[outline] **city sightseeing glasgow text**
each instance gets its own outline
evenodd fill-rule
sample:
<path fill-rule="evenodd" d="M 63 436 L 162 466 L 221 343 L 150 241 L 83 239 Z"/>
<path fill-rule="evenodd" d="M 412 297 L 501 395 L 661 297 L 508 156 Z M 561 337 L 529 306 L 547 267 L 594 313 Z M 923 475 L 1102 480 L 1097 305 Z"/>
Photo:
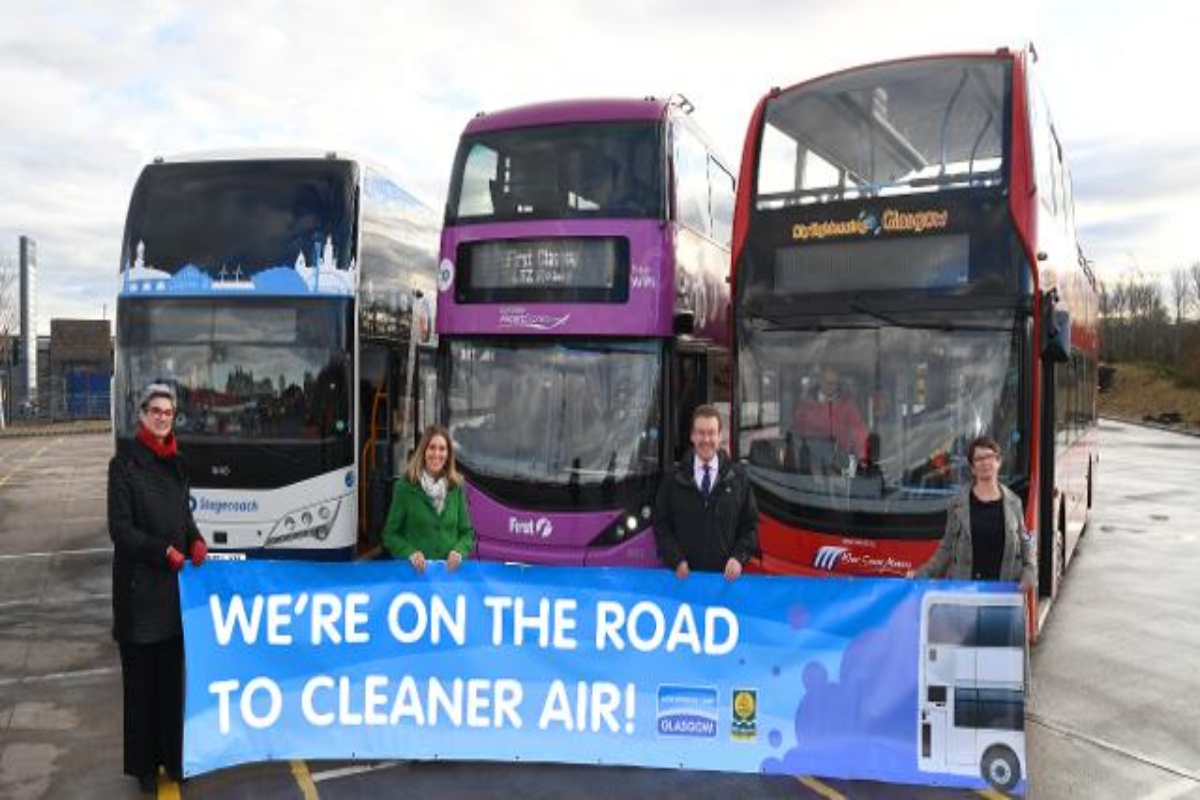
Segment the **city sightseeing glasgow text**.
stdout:
<path fill-rule="evenodd" d="M 792 225 L 792 236 L 795 241 L 817 240 L 831 237 L 846 236 L 864 236 L 881 231 L 892 233 L 906 232 L 921 233 L 930 230 L 940 230 L 946 228 L 949 222 L 949 212 L 945 210 L 900 211 L 893 209 L 885 209 L 881 216 L 881 223 L 876 223 L 873 215 L 865 214 L 855 219 L 799 223 Z"/>

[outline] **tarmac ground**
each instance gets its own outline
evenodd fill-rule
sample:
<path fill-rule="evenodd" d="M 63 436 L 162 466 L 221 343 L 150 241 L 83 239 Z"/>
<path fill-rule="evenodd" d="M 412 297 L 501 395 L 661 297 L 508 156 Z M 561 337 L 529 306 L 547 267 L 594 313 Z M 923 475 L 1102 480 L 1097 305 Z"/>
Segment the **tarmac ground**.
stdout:
<path fill-rule="evenodd" d="M 1096 509 L 1032 656 L 1033 675 L 1027 711 L 1029 798 L 1200 798 L 1200 591 L 1200 533 L 1195 524 L 1200 502 L 1200 439 L 1106 420 L 1100 427 L 1101 457 Z M 109 635 L 111 546 L 105 528 L 105 474 L 113 443 L 107 434 L 49 431 L 37 436 L 0 436 L 0 799 L 140 797 L 135 782 L 121 773 L 121 691 L 117 651 Z M 274 762 L 224 770 L 179 784 L 160 778 L 159 798 L 341 798 L 412 795 L 446 798 L 602 798 L 632 796 L 697 799 L 739 797 L 844 799 L 999 797 L 994 791 L 968 792 L 873 783 L 670 770 L 476 762 Z"/>

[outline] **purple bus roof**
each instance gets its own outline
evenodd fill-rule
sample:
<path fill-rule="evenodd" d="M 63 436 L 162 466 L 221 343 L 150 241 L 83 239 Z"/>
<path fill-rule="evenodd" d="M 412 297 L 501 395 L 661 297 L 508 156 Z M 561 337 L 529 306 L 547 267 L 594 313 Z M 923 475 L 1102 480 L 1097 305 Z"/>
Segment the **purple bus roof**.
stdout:
<path fill-rule="evenodd" d="M 520 106 L 489 113 L 482 112 L 469 122 L 464 130 L 463 136 L 486 131 L 577 122 L 643 120 L 653 121 L 661 118 L 669 105 L 669 99 L 651 98 L 637 99 L 585 99 L 563 100 Z"/>

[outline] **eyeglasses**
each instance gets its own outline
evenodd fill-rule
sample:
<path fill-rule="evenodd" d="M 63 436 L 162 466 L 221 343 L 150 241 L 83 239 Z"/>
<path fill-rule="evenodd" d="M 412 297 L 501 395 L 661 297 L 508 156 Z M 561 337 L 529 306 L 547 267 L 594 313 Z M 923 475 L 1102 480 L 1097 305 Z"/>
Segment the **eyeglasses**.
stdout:
<path fill-rule="evenodd" d="M 995 453 L 989 453 L 976 456 L 972 459 L 972 463 L 982 463 L 991 460 L 999 460 L 999 455 Z"/>
<path fill-rule="evenodd" d="M 146 410 L 147 414 L 151 416 L 166 419 L 172 419 L 175 414 L 174 410 L 167 408 L 151 407 Z"/>

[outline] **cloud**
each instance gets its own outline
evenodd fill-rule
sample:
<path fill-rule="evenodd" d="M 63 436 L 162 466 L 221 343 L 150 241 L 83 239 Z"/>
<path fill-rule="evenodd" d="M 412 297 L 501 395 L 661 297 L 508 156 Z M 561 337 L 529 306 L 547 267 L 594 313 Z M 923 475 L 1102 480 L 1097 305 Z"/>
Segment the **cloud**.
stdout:
<path fill-rule="evenodd" d="M 76 2 L 13 5 L 0 35 L 0 92 L 7 112 L 0 116 L 0 247 L 15 249 L 18 234 L 34 235 L 42 249 L 42 325 L 58 314 L 97 314 L 104 297 L 111 298 L 127 199 L 141 166 L 155 155 L 223 148 L 290 146 L 361 153 L 392 168 L 407 189 L 435 208 L 443 203 L 458 135 L 475 112 L 564 97 L 686 94 L 696 106 L 696 118 L 732 166 L 737 164 L 751 111 L 764 92 L 859 63 L 933 52 L 984 50 L 1025 41 L 1034 30 L 1043 52 L 1043 73 L 1064 143 L 1074 159 L 1080 222 L 1106 253 L 1139 228 L 1118 228 L 1124 200 L 1138 197 L 1156 215 L 1196 162 L 1192 155 L 1174 176 L 1162 160 L 1200 151 L 1190 115 L 1178 111 L 1190 45 L 1176 47 L 1193 28 L 1142 19 L 1140 7 L 1117 14 L 1069 13 L 1018 0 L 983 25 L 973 4 L 863 0 L 845 4 L 759 0 L 612 0 L 606 3 L 536 0 L 515 6 L 480 2 L 362 2 L 334 10 L 324 3 L 275 0 L 225 0 L 181 7 L 140 0 L 92 4 Z M 1177 150 L 1147 150 L 1143 166 L 1118 174 L 1131 155 L 1101 138 L 1162 128 Z M 1154 231 L 1155 247 L 1189 247 L 1168 225 L 1146 218 L 1141 229 Z M 1128 37 L 1127 30 L 1152 28 L 1174 44 L 1168 48 L 1151 36 Z M 1198 12 L 1174 1 L 1164 7 L 1193 20 Z M 1133 249 L 1149 252 L 1151 246 L 1135 239 Z M 1143 64 L 1164 72 L 1147 75 Z"/>
<path fill-rule="evenodd" d="M 1195 247 L 1191 234 L 1194 210 L 1200 207 L 1200 188 L 1194 180 L 1200 172 L 1200 150 L 1191 142 L 1151 137 L 1147 131 L 1140 136 L 1097 138 L 1083 143 L 1073 151 L 1072 171 L 1079 235 L 1088 257 L 1096 261 L 1102 274 L 1109 277 L 1130 267 L 1161 273 L 1200 258 L 1200 248 Z"/>

